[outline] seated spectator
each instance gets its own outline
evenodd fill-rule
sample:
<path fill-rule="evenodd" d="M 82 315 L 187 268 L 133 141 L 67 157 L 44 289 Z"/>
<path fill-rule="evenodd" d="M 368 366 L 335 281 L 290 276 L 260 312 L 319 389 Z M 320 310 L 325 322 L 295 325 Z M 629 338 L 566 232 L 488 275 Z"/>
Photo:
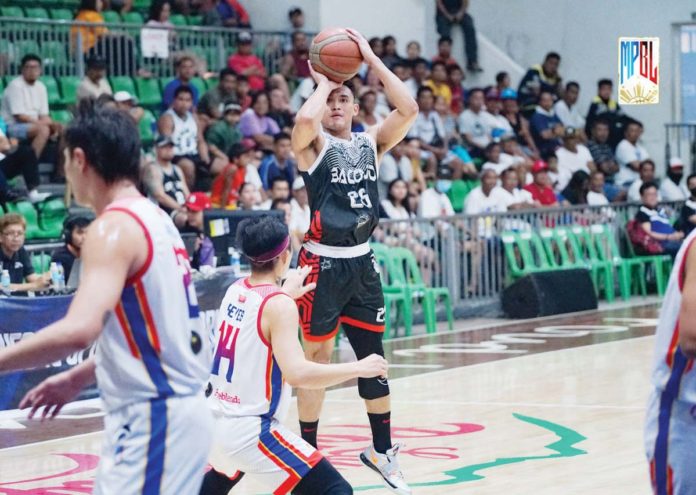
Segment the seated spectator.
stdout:
<path fill-rule="evenodd" d="M 259 210 L 260 196 L 258 190 L 254 184 L 245 182 L 240 187 L 238 193 L 238 198 L 237 209 L 242 210 Z"/>
<path fill-rule="evenodd" d="M 211 201 L 213 207 L 235 209 L 239 197 L 238 195 L 242 185 L 246 182 L 251 183 L 258 189 L 262 186 L 258 173 L 258 171 L 254 165 L 256 146 L 252 140 L 243 138 L 242 142 L 235 144 L 228 152 L 229 162 L 215 179 L 212 184 Z"/>
<path fill-rule="evenodd" d="M 429 66 L 428 61 L 422 58 L 411 60 L 411 76 L 405 83 L 413 98 L 417 98 L 419 89 L 424 86 L 429 76 Z"/>
<path fill-rule="evenodd" d="M 223 118 L 212 125 L 205 131 L 205 138 L 210 150 L 213 155 L 227 158 L 225 153 L 235 144 L 241 142 L 242 136 L 239 125 L 241 116 L 241 107 L 235 103 L 229 103 L 225 105 Z"/>
<path fill-rule="evenodd" d="M 310 229 L 311 213 L 306 186 L 302 177 L 297 177 L 292 184 L 293 195 L 290 201 L 291 209 L 291 220 L 289 226 L 289 231 L 294 238 L 294 244 L 298 249 L 302 245 L 306 232 Z"/>
<path fill-rule="evenodd" d="M 517 172 L 514 168 L 507 168 L 500 174 L 501 189 L 507 193 L 506 206 L 507 210 L 527 209 L 531 209 L 540 205 L 532 196 L 532 194 L 527 190 L 519 188 L 519 180 Z"/>
<path fill-rule="evenodd" d="M 155 161 L 145 165 L 143 172 L 143 182 L 146 188 L 147 195 L 157 203 L 160 208 L 169 214 L 177 227 L 182 227 L 186 221 L 185 202 L 190 193 L 185 181 L 184 174 L 178 166 L 172 163 L 174 156 L 174 144 L 169 136 L 160 136 L 155 143 Z"/>
<path fill-rule="evenodd" d="M 205 193 L 199 192 L 194 192 L 188 196 L 185 203 L 186 217 L 186 224 L 179 230 L 183 233 L 193 233 L 197 236 L 193 255 L 191 259 L 191 267 L 199 271 L 202 266 L 215 267 L 215 250 L 211 239 L 205 235 L 204 222 L 204 211 L 212 207 L 210 199 Z"/>
<path fill-rule="evenodd" d="M 412 180 L 409 184 L 409 186 L 416 186 L 416 192 L 419 193 L 426 189 L 426 183 L 425 176 L 422 165 L 423 161 L 423 157 L 419 138 L 406 137 L 404 140 L 405 146 L 405 155 L 411 162 Z M 380 177 L 383 172 L 382 166 L 380 166 Z M 433 164 L 432 169 L 433 170 L 437 169 Z"/>
<path fill-rule="evenodd" d="M 558 200 L 551 184 L 549 173 L 549 167 L 547 163 L 541 160 L 537 160 L 532 167 L 533 182 L 524 186 L 524 189 L 532 194 L 533 199 L 543 206 L 554 207 L 558 207 Z"/>
<path fill-rule="evenodd" d="M 588 148 L 596 165 L 598 170 L 602 171 L 606 180 L 605 189 L 605 194 L 610 201 L 615 201 L 619 202 L 625 200 L 626 196 L 626 191 L 615 184 L 615 177 L 619 170 L 613 151 L 608 142 L 609 136 L 609 125 L 607 121 L 603 119 L 597 119 L 591 128 L 590 139 L 588 142 Z"/>
<path fill-rule="evenodd" d="M 269 99 L 270 103 L 269 108 L 268 117 L 275 121 L 281 132 L 291 134 L 294 123 L 294 115 L 290 109 L 290 103 L 282 89 L 278 88 L 273 88 L 269 94 Z"/>
<path fill-rule="evenodd" d="M 406 61 L 409 62 L 421 58 L 421 47 L 419 41 L 409 41 L 406 46 Z"/>
<path fill-rule="evenodd" d="M 201 0 L 199 8 L 199 13 L 202 17 L 201 25 L 211 27 L 219 27 L 223 26 L 223 19 L 220 13 L 217 9 L 217 0 Z"/>
<path fill-rule="evenodd" d="M 354 118 L 353 125 L 353 132 L 364 132 L 370 127 L 380 124 L 384 119 L 384 117 L 376 111 L 377 107 L 377 94 L 369 88 L 359 97 L 359 114 Z"/>
<path fill-rule="evenodd" d="M 236 88 L 237 101 L 240 105 L 242 107 L 242 111 L 246 111 L 251 105 L 252 98 L 250 93 L 251 91 L 247 76 L 242 75 L 238 75 L 237 78 L 237 90 Z M 314 80 L 308 79 L 312 82 Z"/>
<path fill-rule="evenodd" d="M 408 186 L 414 179 L 412 164 L 410 159 L 406 154 L 406 141 L 403 140 L 398 143 L 388 152 L 382 158 L 378 177 L 379 195 L 382 200 L 386 198 L 389 190 L 389 185 L 398 179 L 402 179 Z"/>
<path fill-rule="evenodd" d="M 450 169 L 446 167 L 438 167 L 437 175 L 437 179 L 433 185 L 424 190 L 421 194 L 418 209 L 418 217 L 427 218 L 434 218 L 446 216 L 451 216 L 455 214 L 453 207 L 447 193 L 451 189 L 452 183 L 452 174 Z"/>
<path fill-rule="evenodd" d="M 429 87 L 433 90 L 434 98 L 443 97 L 447 106 L 451 106 L 452 94 L 447 75 L 446 63 L 437 61 L 433 63 L 431 69 L 430 78 L 424 84 Z"/>
<path fill-rule="evenodd" d="M 217 4 L 217 9 L 222 21 L 223 26 L 228 27 L 247 28 L 251 27 L 249 14 L 238 0 L 219 0 Z"/>
<path fill-rule="evenodd" d="M 442 63 L 446 66 L 458 64 L 457 60 L 451 56 L 452 40 L 451 36 L 441 36 L 438 41 L 438 51 L 437 55 L 432 58 L 432 64 L 431 69 L 437 63 Z"/>
<path fill-rule="evenodd" d="M 302 31 L 294 31 L 291 36 L 292 48 L 283 58 L 280 65 L 280 72 L 289 83 L 291 81 L 296 82 L 301 79 L 310 77 L 308 62 L 309 58 L 309 44 L 307 34 Z"/>
<path fill-rule="evenodd" d="M 201 98 L 197 107 L 198 113 L 200 117 L 206 117 L 208 121 L 206 127 L 214 121 L 222 118 L 225 106 L 230 103 L 238 103 L 237 92 L 237 74 L 231 69 L 225 68 L 220 71 L 218 85 L 205 93 Z"/>
<path fill-rule="evenodd" d="M 269 99 L 267 94 L 263 92 L 253 94 L 252 98 L 251 107 L 242 114 L 240 122 L 240 131 L 244 137 L 253 139 L 262 150 L 269 151 L 273 150 L 274 136 L 280 132 L 278 124 L 268 116 L 269 108 Z"/>
<path fill-rule="evenodd" d="M 440 117 L 445 131 L 444 140 L 451 147 L 454 142 L 458 143 L 461 142 L 457 127 L 457 121 L 451 110 L 450 106 L 442 96 L 438 96 L 435 100 L 434 108 Z"/>
<path fill-rule="evenodd" d="M 4 90 L 2 98 L 2 117 L 7 125 L 7 136 L 21 140 L 29 140 L 37 158 L 40 158 L 46 145 L 51 138 L 57 139 L 62 130 L 62 126 L 52 120 L 49 114 L 48 96 L 46 86 L 39 80 L 42 70 L 41 59 L 35 54 L 26 54 L 21 61 L 21 75 L 13 79 Z"/>
<path fill-rule="evenodd" d="M 118 91 L 112 96 L 115 103 L 115 107 L 129 114 L 136 124 L 144 117 L 144 109 L 137 105 L 137 99 L 127 91 Z"/>
<path fill-rule="evenodd" d="M 680 230 L 683 231 L 685 236 L 688 236 L 696 227 L 696 174 L 692 174 L 687 177 L 686 185 L 690 193 L 683 206 L 680 212 L 680 221 L 679 219 Z"/>
<path fill-rule="evenodd" d="M 208 147 L 196 118 L 191 111 L 193 104 L 193 92 L 189 86 L 181 86 L 175 92 L 173 106 L 163 114 L 158 121 L 158 130 L 160 135 L 170 137 L 174 144 L 174 157 L 171 161 L 180 167 L 185 175 L 186 181 L 191 189 L 196 184 L 197 178 L 200 182 L 199 186 L 203 189 L 208 189 L 210 177 L 219 174 L 226 164 L 226 160 L 217 157 L 211 160 L 211 156 Z"/>
<path fill-rule="evenodd" d="M 517 99 L 517 93 L 513 90 L 508 88 L 501 93 L 502 107 L 501 115 L 507 119 L 513 131 L 517 141 L 527 155 L 534 159 L 540 157 L 538 150 L 530 132 L 528 120 L 520 114 Z"/>
<path fill-rule="evenodd" d="M 655 174 L 656 166 L 654 162 L 650 159 L 646 159 L 639 164 L 639 178 L 633 182 L 628 189 L 627 196 L 628 201 L 633 202 L 638 202 L 641 200 L 640 189 L 643 184 L 656 182 Z M 658 190 L 658 201 L 662 201 L 662 199 Z"/>
<path fill-rule="evenodd" d="M 571 205 L 579 205 L 588 204 L 587 196 L 590 189 L 590 176 L 585 170 L 577 170 L 572 175 L 566 186 L 562 191 L 561 194 L 564 200 L 564 204 L 567 203 Z"/>
<path fill-rule="evenodd" d="M 252 36 L 248 31 L 243 31 L 238 34 L 238 41 L 237 52 L 230 56 L 227 62 L 227 66 L 235 71 L 237 74 L 246 76 L 249 82 L 249 86 L 252 91 L 263 91 L 265 87 L 266 70 L 262 61 L 253 53 Z"/>
<path fill-rule="evenodd" d="M 28 199 L 33 203 L 41 202 L 50 195 L 46 193 L 39 193 L 37 188 L 40 183 L 38 165 L 38 160 L 33 150 L 30 146 L 24 144 L 14 147 L 0 127 L 0 183 L 0 204 L 12 200 L 18 199 L 22 196 L 15 190 L 9 190 L 7 185 L 6 180 L 22 175 L 28 192 Z"/>
<path fill-rule="evenodd" d="M 101 13 L 103 6 L 101 0 L 81 0 L 76 13 L 74 20 L 81 23 L 90 23 L 82 25 L 73 25 L 71 28 L 71 41 L 72 49 L 75 50 L 79 47 L 77 41 L 79 36 L 83 53 L 88 53 L 96 47 L 99 38 L 108 34 L 108 29 L 104 25 L 104 19 Z"/>
<path fill-rule="evenodd" d="M 597 206 L 608 205 L 609 201 L 604 192 L 605 190 L 605 180 L 604 173 L 600 170 L 595 170 L 590 177 L 590 189 L 587 195 L 587 204 L 591 206 Z"/>
<path fill-rule="evenodd" d="M 482 170 L 493 170 L 497 177 L 501 175 L 503 171 L 509 168 L 514 167 L 513 160 L 501 153 L 501 144 L 496 142 L 491 142 L 486 148 L 484 155 L 487 161 L 482 165 Z"/>
<path fill-rule="evenodd" d="M 531 169 L 533 162 L 530 157 L 523 152 L 519 144 L 514 136 L 510 136 L 501 138 L 501 152 L 500 161 L 509 161 L 517 170 L 520 183 L 525 184 L 526 182 L 526 175 Z"/>
<path fill-rule="evenodd" d="M 276 177 L 283 177 L 289 184 L 293 184 L 295 180 L 297 165 L 295 161 L 292 157 L 292 152 L 290 135 L 284 133 L 280 133 L 275 136 L 274 140 L 273 153 L 267 156 L 263 159 L 259 168 L 259 172 L 264 190 L 269 190 L 272 182 Z"/>
<path fill-rule="evenodd" d="M 276 209 L 272 206 L 274 201 L 279 200 L 284 200 L 289 201 L 290 195 L 290 183 L 284 176 L 278 176 L 270 181 L 269 194 L 269 198 L 260 204 L 260 209 Z"/>
<path fill-rule="evenodd" d="M 596 167 L 589 149 L 583 145 L 579 143 L 579 136 L 578 132 L 575 128 L 567 127 L 563 135 L 563 146 L 554 151 L 558 161 L 559 182 L 558 188 L 562 190 L 566 187 L 572 175 L 577 171 L 581 171 L 585 172 L 589 180 L 589 174 L 594 171 Z"/>
<path fill-rule="evenodd" d="M 103 59 L 96 57 L 90 57 L 87 61 L 86 73 L 76 90 L 76 97 L 78 104 L 82 99 L 92 98 L 96 99 L 102 94 L 112 94 L 112 89 L 106 77 L 106 64 Z"/>
<path fill-rule="evenodd" d="M 497 73 L 495 78 L 496 82 L 495 88 L 501 96 L 506 89 L 511 88 L 511 81 L 510 76 L 506 71 L 502 71 Z"/>
<path fill-rule="evenodd" d="M 674 256 L 679 251 L 684 234 L 674 229 L 667 214 L 663 209 L 659 207 L 658 190 L 657 184 L 653 182 L 646 182 L 640 188 L 641 206 L 635 217 L 636 223 L 640 225 L 644 232 L 653 239 L 659 242 L 664 253 Z"/>
<path fill-rule="evenodd" d="M 531 134 L 539 153 L 543 154 L 555 151 L 561 144 L 560 138 L 564 132 L 564 127 L 560 120 L 556 115 L 553 109 L 553 94 L 545 90 L 539 94 L 539 103 L 529 121 Z"/>
<path fill-rule="evenodd" d="M 672 157 L 669 161 L 668 169 L 666 173 L 666 177 L 661 181 L 659 192 L 662 199 L 660 200 L 666 202 L 683 201 L 687 199 L 687 195 L 681 184 L 683 177 L 683 173 L 684 165 L 682 161 L 679 157 Z"/>
<path fill-rule="evenodd" d="M 65 244 L 52 253 L 51 258 L 51 262 L 61 263 L 64 271 L 64 278 L 66 282 L 66 287 L 70 289 L 77 289 L 81 274 L 81 248 L 86 237 L 87 228 L 93 220 L 83 215 L 74 215 L 66 218 L 63 224 L 63 232 Z"/>
<path fill-rule="evenodd" d="M 617 185 L 628 188 L 638 177 L 638 172 L 639 166 L 642 161 L 650 158 L 648 152 L 639 142 L 641 136 L 643 131 L 643 127 L 641 123 L 637 121 L 631 121 L 625 126 L 624 139 L 617 145 L 615 153 L 616 159 L 620 169 L 616 177 Z"/>
<path fill-rule="evenodd" d="M 496 125 L 496 121 L 484 108 L 484 93 L 482 89 L 478 88 L 474 88 L 469 91 L 468 100 L 468 108 L 458 117 L 458 125 L 461 136 L 462 135 L 472 157 L 483 157 L 485 148 L 491 141 L 491 131 Z"/>
<path fill-rule="evenodd" d="M 469 192 L 465 201 L 465 213 L 469 215 L 479 215 L 484 213 L 501 212 L 507 211 L 507 206 L 509 199 L 509 193 L 498 186 L 498 174 L 492 169 L 482 170 L 480 178 L 481 184 Z"/>
<path fill-rule="evenodd" d="M 485 108 L 492 117 L 491 123 L 492 127 L 491 131 L 491 135 L 494 140 L 499 141 L 508 137 L 514 136 L 514 132 L 510 123 L 505 116 L 502 115 L 502 101 L 498 92 L 495 88 L 490 88 L 485 95 Z"/>
<path fill-rule="evenodd" d="M 541 94 L 547 91 L 551 96 L 551 107 L 562 91 L 561 83 L 562 79 L 558 72 L 561 58 L 559 54 L 554 52 L 549 52 L 546 56 L 542 65 L 536 65 L 530 68 L 521 80 L 517 91 L 518 95 L 518 102 L 520 106 L 522 114 L 527 118 L 531 118 L 540 102 Z"/>
<path fill-rule="evenodd" d="M 20 215 L 13 212 L 0 217 L 0 271 L 8 270 L 11 282 L 10 289 L 15 296 L 26 295 L 26 291 L 39 291 L 48 287 L 50 279 L 48 275 L 36 274 L 29 255 L 24 246 L 26 227 L 26 220 Z"/>
<path fill-rule="evenodd" d="M 596 120 L 601 119 L 608 123 L 610 131 L 608 142 L 613 149 L 622 138 L 624 134 L 623 128 L 626 117 L 619 105 L 612 97 L 613 93 L 613 83 L 611 79 L 600 79 L 598 82 L 598 90 L 597 94 L 592 101 L 586 119 L 586 134 L 589 134 Z"/>
<path fill-rule="evenodd" d="M 584 131 L 585 127 L 585 120 L 580 113 L 577 104 L 580 88 L 578 82 L 571 81 L 566 84 L 562 99 L 561 97 L 554 105 L 554 111 L 562 123 L 566 127 L 571 127 L 577 129 L 582 142 L 586 141 L 586 136 Z"/>
<path fill-rule="evenodd" d="M 383 52 L 381 57 L 382 62 L 391 70 L 396 63 L 403 59 L 398 55 L 397 50 L 397 45 L 396 40 L 394 36 L 389 35 L 382 38 Z"/>
<path fill-rule="evenodd" d="M 464 72 L 459 65 L 454 64 L 447 66 L 448 80 L 452 97 L 450 107 L 451 105 L 451 110 L 455 115 L 459 115 L 464 109 L 464 104 L 466 95 L 463 83 L 465 76 Z"/>
<path fill-rule="evenodd" d="M 190 89 L 192 95 L 194 108 L 198 104 L 199 98 L 199 93 L 197 88 L 190 83 L 195 75 L 195 60 L 190 56 L 186 55 L 181 57 L 176 61 L 175 66 L 177 77 L 168 83 L 163 90 L 162 99 L 162 110 L 165 111 L 171 107 L 176 95 L 176 90 L 180 87 L 186 87 Z"/>
<path fill-rule="evenodd" d="M 438 34 L 442 37 L 450 38 L 451 30 L 454 25 L 460 25 L 463 31 L 467 69 L 472 72 L 478 72 L 482 70 L 478 62 L 478 50 L 476 34 L 472 17 L 467 11 L 469 3 L 467 0 L 452 0 L 442 1 L 438 0 L 437 5 L 436 22 Z"/>
<path fill-rule="evenodd" d="M 291 223 L 291 207 L 290 202 L 288 198 L 277 198 L 272 200 L 268 210 L 280 210 L 284 212 L 284 223 L 289 227 Z M 299 246 L 294 246 L 292 251 L 296 252 L 299 250 Z M 292 242 L 296 242 L 294 238 Z"/>

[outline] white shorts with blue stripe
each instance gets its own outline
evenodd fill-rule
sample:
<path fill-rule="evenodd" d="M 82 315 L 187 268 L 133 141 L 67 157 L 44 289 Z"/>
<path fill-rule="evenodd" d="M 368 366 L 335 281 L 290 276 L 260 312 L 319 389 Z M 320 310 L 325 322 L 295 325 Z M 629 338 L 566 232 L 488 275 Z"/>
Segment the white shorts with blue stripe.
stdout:
<path fill-rule="evenodd" d="M 123 407 L 106 415 L 104 441 L 94 489 L 95 495 L 165 495 L 198 494 L 207 462 L 212 441 L 213 420 L 203 394 L 199 396 L 175 397 L 134 403 Z"/>

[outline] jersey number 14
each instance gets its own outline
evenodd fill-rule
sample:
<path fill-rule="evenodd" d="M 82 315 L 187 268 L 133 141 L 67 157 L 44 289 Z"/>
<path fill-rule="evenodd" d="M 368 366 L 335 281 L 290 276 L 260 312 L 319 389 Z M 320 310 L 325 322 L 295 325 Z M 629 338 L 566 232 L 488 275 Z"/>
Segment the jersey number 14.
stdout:
<path fill-rule="evenodd" d="M 351 208 L 357 209 L 360 208 L 372 208 L 372 203 L 368 194 L 364 188 L 361 188 L 357 191 L 349 191 L 348 196 L 351 202 Z"/>

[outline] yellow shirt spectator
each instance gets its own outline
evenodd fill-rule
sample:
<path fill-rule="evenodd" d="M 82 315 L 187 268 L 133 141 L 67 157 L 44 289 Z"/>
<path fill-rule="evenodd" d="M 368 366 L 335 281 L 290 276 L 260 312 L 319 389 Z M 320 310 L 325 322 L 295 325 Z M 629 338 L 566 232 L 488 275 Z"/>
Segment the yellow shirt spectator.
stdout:
<path fill-rule="evenodd" d="M 108 32 L 107 28 L 103 26 L 73 26 L 71 29 L 71 36 L 73 49 L 77 49 L 77 37 L 80 32 L 82 41 L 82 51 L 87 52 L 95 46 L 99 38 Z M 95 10 L 80 10 L 74 20 L 80 22 L 86 22 L 98 24 L 104 24 L 104 19 L 101 13 Z"/>
<path fill-rule="evenodd" d="M 445 101 L 448 107 L 451 105 L 452 98 L 452 94 L 449 85 L 445 82 L 438 83 L 430 79 L 425 82 L 425 85 L 433 90 L 434 96 L 435 98 L 442 97 Z"/>

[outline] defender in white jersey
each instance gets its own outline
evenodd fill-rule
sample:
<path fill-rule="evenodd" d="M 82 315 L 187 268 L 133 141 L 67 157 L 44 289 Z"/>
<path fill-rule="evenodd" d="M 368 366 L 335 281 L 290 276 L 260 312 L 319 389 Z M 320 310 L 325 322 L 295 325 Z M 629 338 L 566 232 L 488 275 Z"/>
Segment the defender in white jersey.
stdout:
<path fill-rule="evenodd" d="M 103 449 L 94 490 L 95 494 L 171 494 L 196 493 L 200 487 L 211 442 L 213 420 L 205 404 L 204 387 L 209 370 L 209 355 L 199 325 L 198 308 L 185 247 L 170 218 L 140 194 L 135 186 L 139 175 L 140 142 L 137 129 L 126 113 L 106 108 L 93 108 L 87 103 L 65 132 L 64 145 L 65 170 L 79 203 L 93 207 L 99 216 L 90 226 L 82 250 L 83 269 L 79 287 L 65 317 L 15 346 L 0 352 L 0 371 L 46 365 L 97 342 L 96 356 L 70 370 L 50 378 L 26 394 L 20 407 L 32 407 L 30 417 L 44 405 L 43 416 L 54 415 L 86 385 L 97 382 L 106 411 Z"/>
<path fill-rule="evenodd" d="M 240 279 L 229 288 L 222 302 L 217 323 L 217 340 L 208 390 L 210 406 L 216 419 L 216 434 L 210 462 L 214 469 L 206 475 L 201 495 L 224 495 L 239 479 L 238 471 L 256 479 L 275 494 L 340 495 L 352 493 L 350 486 L 317 450 L 281 424 L 290 396 L 290 385 L 314 388 L 330 386 L 352 378 L 386 376 L 387 362 L 380 356 L 373 354 L 357 362 L 330 365 L 310 362 L 305 359 L 297 334 L 300 320 L 294 299 L 315 288 L 314 284 L 302 285 L 310 269 L 306 268 L 290 274 L 282 288 L 276 283 L 287 271 L 292 255 L 287 226 L 277 217 L 263 216 L 243 221 L 238 227 L 237 242 L 251 262 L 252 273 L 249 278 Z"/>
<path fill-rule="evenodd" d="M 653 490 L 656 495 L 691 495 L 696 493 L 696 373 L 693 366 L 696 355 L 696 242 L 696 230 L 685 239 L 677 255 L 664 298 L 655 337 L 656 341 L 652 379 L 654 388 L 649 401 L 645 432 L 645 446 L 648 459 Z"/>

